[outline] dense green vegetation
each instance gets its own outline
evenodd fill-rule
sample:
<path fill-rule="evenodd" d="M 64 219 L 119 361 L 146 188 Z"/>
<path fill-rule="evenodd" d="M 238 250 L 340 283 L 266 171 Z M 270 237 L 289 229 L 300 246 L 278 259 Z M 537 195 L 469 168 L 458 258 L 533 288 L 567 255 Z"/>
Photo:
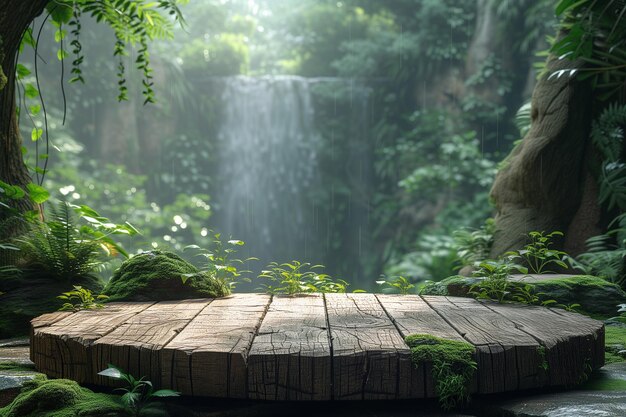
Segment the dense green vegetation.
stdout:
<path fill-rule="evenodd" d="M 623 2 L 572 1 L 378 0 L 231 0 L 213 1 L 41 0 L 42 15 L 25 25 L 7 58 L 7 34 L 0 29 L 0 102 L 12 104 L 0 112 L 0 120 L 16 132 L 0 132 L 0 146 L 19 160 L 15 175 L 0 165 L 0 337 L 26 334 L 30 318 L 49 311 L 105 308 L 106 301 L 133 301 L 228 296 L 234 290 L 293 295 L 316 292 L 381 291 L 408 294 L 454 295 L 563 308 L 607 320 L 607 362 L 623 360 L 624 316 L 613 317 L 626 298 L 626 106 L 624 101 L 626 56 Z M 415 364 L 432 363 L 440 403 L 448 409 L 467 401 L 467 385 L 475 368 L 473 346 L 416 334 L 407 338 Z M 112 397 L 96 395 L 72 382 L 37 379 L 10 406 L 0 410 L 0 416 L 87 415 L 92 407 L 128 414 Z M 567 91 L 568 102 L 556 101 L 564 126 L 552 127 L 550 106 L 542 107 L 542 97 L 563 100 L 560 91 Z M 512 275 L 566 273 L 572 275 L 527 282 L 510 279 Z"/>

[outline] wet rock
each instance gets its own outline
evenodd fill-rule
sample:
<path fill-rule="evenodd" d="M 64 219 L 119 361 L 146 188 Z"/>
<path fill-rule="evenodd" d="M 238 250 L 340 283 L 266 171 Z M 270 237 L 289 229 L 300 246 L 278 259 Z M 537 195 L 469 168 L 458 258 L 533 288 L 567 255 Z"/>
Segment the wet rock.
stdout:
<path fill-rule="evenodd" d="M 618 285 L 593 276 L 561 275 L 552 274 L 532 275 L 510 275 L 509 291 L 514 292 L 516 287 L 531 285 L 535 294 L 540 294 L 541 300 L 555 300 L 558 304 L 565 305 L 579 304 L 581 311 L 608 316 L 616 314 L 618 304 L 623 303 L 626 299 L 626 294 Z M 467 297 L 471 287 L 480 282 L 482 278 L 471 277 L 453 276 L 438 282 L 427 283 L 419 294 L 426 295 L 446 295 Z"/>
<path fill-rule="evenodd" d="M 514 417 L 593 417 L 626 416 L 626 391 L 571 391 L 527 397 L 520 399 L 512 399 L 490 406 L 488 415 Z"/>
<path fill-rule="evenodd" d="M 34 371 L 22 371 L 2 370 L 0 373 L 0 408 L 10 403 L 19 394 L 24 383 L 32 380 L 39 374 Z"/>

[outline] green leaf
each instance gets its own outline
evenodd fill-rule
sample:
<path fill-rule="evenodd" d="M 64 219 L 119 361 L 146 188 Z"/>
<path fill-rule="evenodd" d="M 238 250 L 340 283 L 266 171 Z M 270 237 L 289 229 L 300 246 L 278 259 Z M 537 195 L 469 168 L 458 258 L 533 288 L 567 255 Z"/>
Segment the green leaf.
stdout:
<path fill-rule="evenodd" d="M 120 370 L 115 367 L 111 365 L 108 365 L 110 366 L 106 369 L 97 373 L 99 375 L 115 379 L 122 379 L 123 375 L 123 374 Z"/>
<path fill-rule="evenodd" d="M 28 193 L 30 198 L 37 204 L 41 204 L 48 200 L 50 196 L 49 192 L 41 186 L 30 182 L 27 186 Z"/>
<path fill-rule="evenodd" d="M 25 87 L 25 96 L 28 98 L 32 98 L 30 99 L 36 98 L 39 96 L 39 92 L 32 83 L 28 83 Z"/>
<path fill-rule="evenodd" d="M 65 30 L 59 29 L 56 31 L 55 32 L 55 42 L 60 42 L 65 38 L 67 33 Z"/>
<path fill-rule="evenodd" d="M 57 52 L 57 57 L 59 61 L 66 59 L 68 55 L 67 51 L 66 51 L 63 49 L 59 49 Z"/>
<path fill-rule="evenodd" d="M 25 192 L 21 187 L 13 185 L 8 184 L 1 181 L 0 182 L 0 192 L 2 192 L 9 198 L 16 200 L 23 198 L 25 196 Z"/>
<path fill-rule="evenodd" d="M 27 67 L 22 64 L 17 63 L 16 72 L 19 80 L 31 74 L 31 72 Z"/>
<path fill-rule="evenodd" d="M 46 5 L 46 9 L 50 14 L 51 19 L 55 22 L 60 23 L 68 23 L 71 19 L 73 15 L 73 9 L 71 3 L 61 0 L 53 0 Z"/>
<path fill-rule="evenodd" d="M 28 107 L 32 115 L 35 116 L 39 114 L 41 110 L 41 105 L 39 104 L 35 104 Z"/>
<path fill-rule="evenodd" d="M 175 397 L 180 395 L 180 393 L 176 391 L 167 389 L 163 389 L 153 392 L 152 395 L 154 397 Z"/>
<path fill-rule="evenodd" d="M 42 137 L 43 133 L 43 129 L 41 128 L 33 128 L 31 132 L 31 138 L 33 142 L 35 142 L 39 140 Z"/>

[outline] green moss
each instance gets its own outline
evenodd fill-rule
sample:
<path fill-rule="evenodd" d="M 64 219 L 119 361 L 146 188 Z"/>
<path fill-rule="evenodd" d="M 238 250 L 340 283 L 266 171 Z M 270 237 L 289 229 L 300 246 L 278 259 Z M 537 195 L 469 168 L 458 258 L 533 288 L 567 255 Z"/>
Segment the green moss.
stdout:
<path fill-rule="evenodd" d="M 435 384 L 435 390 L 442 408 L 450 409 L 469 400 L 469 384 L 477 366 L 474 360 L 475 347 L 469 343 L 444 339 L 426 334 L 408 335 L 405 340 L 411 349 L 412 361 L 416 366 L 426 363 L 432 364 L 432 374 Z"/>
<path fill-rule="evenodd" d="M 522 282 L 511 280 L 507 289 L 513 295 L 516 288 L 531 285 L 535 294 L 540 295 L 541 300 L 555 300 L 558 304 L 565 305 L 580 304 L 578 311 L 583 311 L 591 315 L 614 316 L 618 304 L 626 302 L 626 293 L 617 285 L 598 277 L 581 275 L 583 276 L 569 276 L 530 282 Z M 457 276 L 452 276 L 441 281 L 424 286 L 419 294 L 426 295 L 446 295 L 467 297 L 471 287 L 479 282 L 480 278 Z"/>
<path fill-rule="evenodd" d="M 546 372 L 549 370 L 549 364 L 546 358 L 546 351 L 545 346 L 538 346 L 536 350 L 540 360 L 539 368 Z"/>
<path fill-rule="evenodd" d="M 626 347 L 626 327 L 618 326 L 607 326 L 605 329 L 605 345 L 621 345 Z"/>
<path fill-rule="evenodd" d="M 153 251 L 137 255 L 125 261 L 115 273 L 103 292 L 110 297 L 107 301 L 133 301 L 166 300 L 209 297 L 221 297 L 230 294 L 228 286 L 208 275 L 200 272 L 197 268 L 174 253 L 161 251 Z"/>
<path fill-rule="evenodd" d="M 98 416 L 107 417 L 127 416 L 128 414 L 119 402 L 118 397 L 104 394 L 98 394 L 81 387 L 74 381 L 62 379 L 56 380 L 49 380 L 42 376 L 36 378 L 32 381 L 26 382 L 22 391 L 13 402 L 0 410 L 0 417 L 94 417 Z"/>
<path fill-rule="evenodd" d="M 7 361 L 3 361 L 5 362 L 0 362 L 0 371 L 22 371 L 31 372 L 35 371 L 35 369 L 34 365 L 32 365 Z"/>
<path fill-rule="evenodd" d="M 625 360 L 624 358 L 618 355 L 611 352 L 605 352 L 605 364 L 624 362 Z"/>

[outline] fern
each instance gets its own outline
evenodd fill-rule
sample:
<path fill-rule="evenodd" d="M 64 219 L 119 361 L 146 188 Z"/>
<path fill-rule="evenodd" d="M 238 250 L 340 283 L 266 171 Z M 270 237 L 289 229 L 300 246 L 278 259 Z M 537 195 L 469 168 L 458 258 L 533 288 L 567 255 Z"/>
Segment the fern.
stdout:
<path fill-rule="evenodd" d="M 626 105 L 618 105 L 614 103 L 608 106 L 597 120 L 593 122 L 591 134 L 591 140 L 602 156 L 603 160 L 602 170 L 600 180 L 600 188 L 599 199 L 601 204 L 607 204 L 609 210 L 617 208 L 622 211 L 626 211 L 626 164 L 624 164 L 622 156 L 624 144 L 624 126 L 626 126 Z"/>
<path fill-rule="evenodd" d="M 626 283 L 624 274 L 626 263 L 626 212 L 615 218 L 609 226 L 610 231 L 602 235 L 591 237 L 586 242 L 588 251 L 578 256 L 574 265 L 577 269 L 581 269 L 584 273 L 598 276 L 619 284 L 623 287 Z"/>
<path fill-rule="evenodd" d="M 68 203 L 62 202 L 57 205 L 50 205 L 47 222 L 36 221 L 28 233 L 16 241 L 21 251 L 26 270 L 39 274 L 55 280 L 73 282 L 79 278 L 93 275 L 94 271 L 101 265 L 99 243 L 83 236 L 77 227 L 72 209 Z"/>
<path fill-rule="evenodd" d="M 619 105 L 613 103 L 605 109 L 597 120 L 593 122 L 591 136 L 593 143 L 602 154 L 604 160 L 608 162 L 616 162 L 621 159 L 624 140 L 624 126 L 626 126 L 626 105 Z"/>

